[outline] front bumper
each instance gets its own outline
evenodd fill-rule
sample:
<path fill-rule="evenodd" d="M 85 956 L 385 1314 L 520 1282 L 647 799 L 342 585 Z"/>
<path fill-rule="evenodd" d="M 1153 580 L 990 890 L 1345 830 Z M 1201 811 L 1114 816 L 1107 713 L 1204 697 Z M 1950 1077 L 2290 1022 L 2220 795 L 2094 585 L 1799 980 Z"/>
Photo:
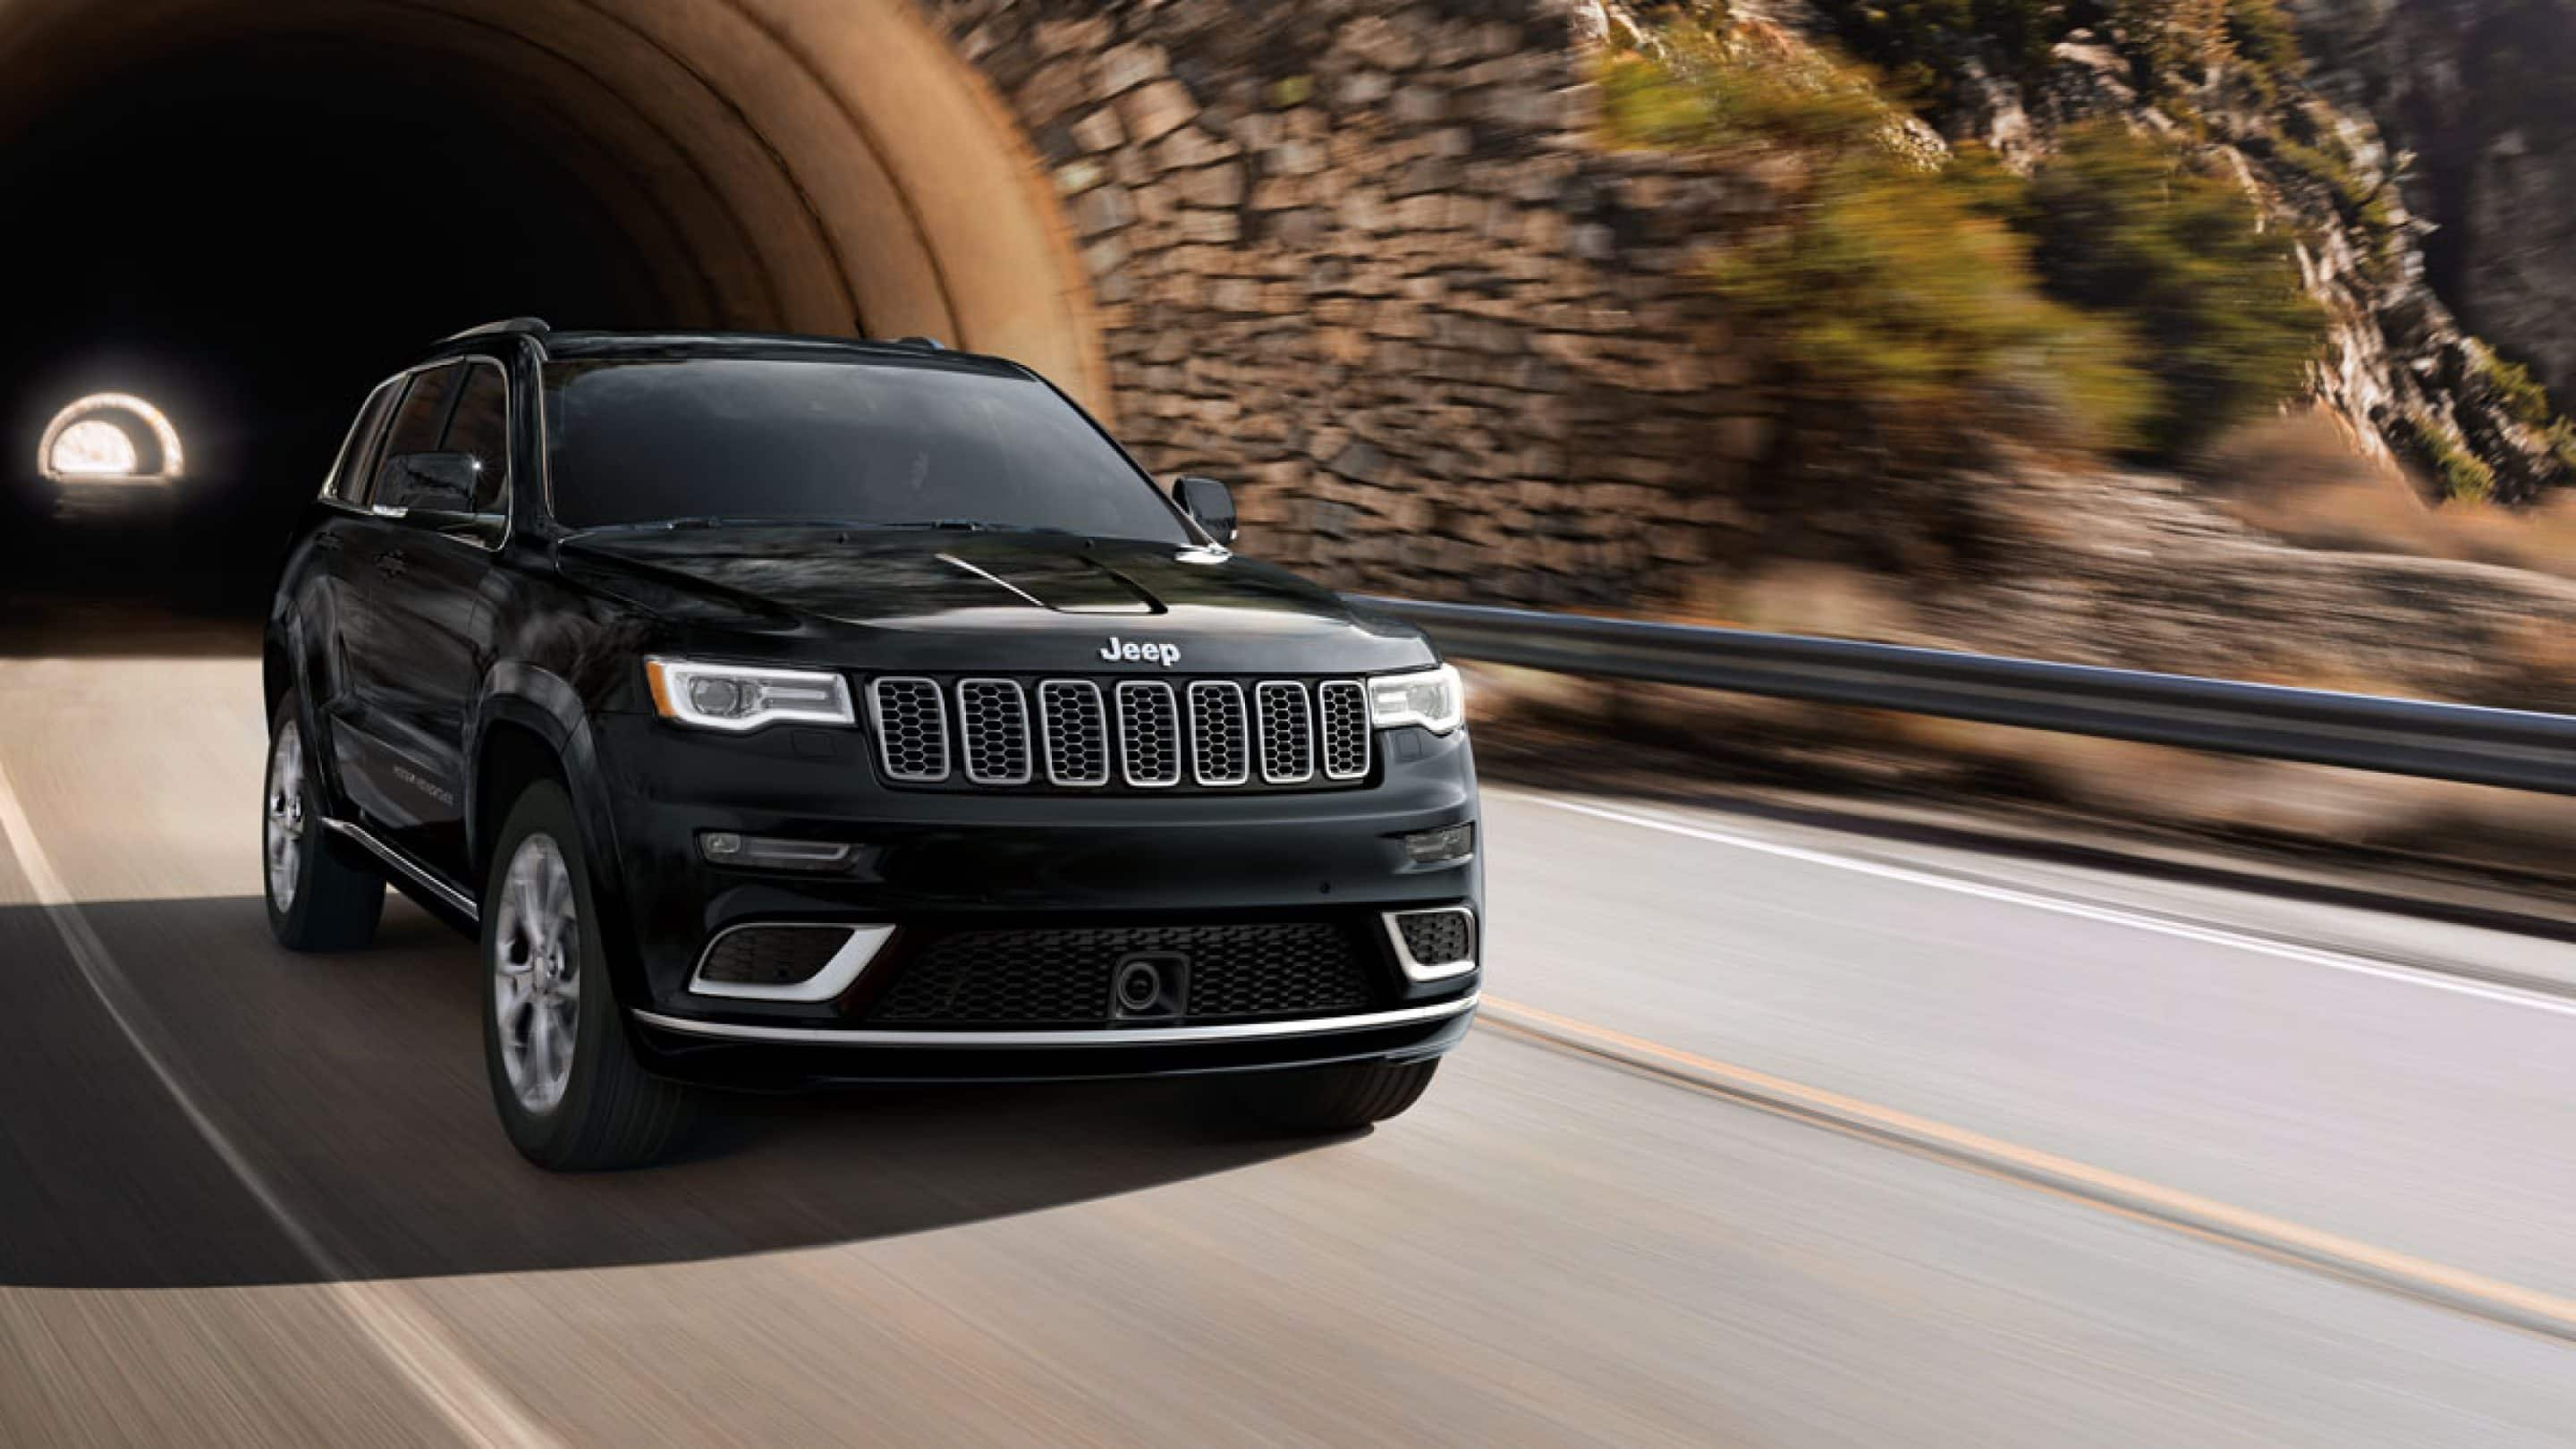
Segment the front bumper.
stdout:
<path fill-rule="evenodd" d="M 834 1080 L 1029 1079 L 1217 1071 L 1437 1055 L 1466 1031 L 1481 972 L 1412 981 L 1387 945 L 1385 911 L 1464 904 L 1482 916 L 1480 861 L 1413 864 L 1400 843 L 1407 834 L 1476 820 L 1475 778 L 1465 732 L 1379 751 L 1379 772 L 1365 788 L 1297 794 L 1071 797 L 889 789 L 876 779 L 857 732 L 783 729 L 719 738 L 630 715 L 595 719 L 601 771 L 608 784 L 630 977 L 617 983 L 647 1057 L 670 1075 L 781 1084 Z M 1374 997 L 1365 1007 L 1285 1019 L 1145 1022 L 990 1031 L 871 1022 L 868 1005 L 923 943 L 960 931 L 1274 923 L 1327 921 L 1346 931 L 1373 974 Z M 732 927 L 796 924 L 893 924 L 897 933 L 850 991 L 826 1002 L 751 1000 L 690 990 L 705 945 Z M 864 846 L 860 860 L 830 876 L 709 865 L 698 844 L 708 831 Z"/>
<path fill-rule="evenodd" d="M 631 1014 L 650 1061 L 663 1074 L 704 1084 L 759 1090 L 787 1090 L 839 1083 L 1074 1080 L 1241 1072 L 1367 1061 L 1415 1061 L 1442 1055 L 1464 1038 L 1479 998 L 1471 992 L 1444 1001 L 1352 1016 L 1196 1026 L 995 1032 L 788 1028 L 671 1017 L 642 1010 Z"/>

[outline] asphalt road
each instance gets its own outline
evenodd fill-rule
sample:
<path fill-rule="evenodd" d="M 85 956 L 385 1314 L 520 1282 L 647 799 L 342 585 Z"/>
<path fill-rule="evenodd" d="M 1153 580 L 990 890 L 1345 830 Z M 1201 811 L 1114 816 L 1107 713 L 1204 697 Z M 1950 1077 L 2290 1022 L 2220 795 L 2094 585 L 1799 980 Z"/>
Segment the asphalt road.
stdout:
<path fill-rule="evenodd" d="M 2487 1445 L 2575 1442 L 2576 1264 L 2576 1007 L 2544 988 L 2576 974 L 2576 947 L 2524 937 L 1770 819 L 1495 791 L 1487 807 L 1494 1012 L 1413 1113 L 1375 1132 L 1313 1145 L 1243 1136 L 1175 1085 L 901 1091 L 742 1105 L 675 1165 L 573 1180 L 527 1169 L 501 1139 L 484 1094 L 470 947 L 399 904 L 371 952 L 311 959 L 273 948 L 257 900 L 257 669 L 216 632 L 118 624 L 72 658 L 0 657 L 0 1445 L 153 1444 L 1069 1444 Z"/>

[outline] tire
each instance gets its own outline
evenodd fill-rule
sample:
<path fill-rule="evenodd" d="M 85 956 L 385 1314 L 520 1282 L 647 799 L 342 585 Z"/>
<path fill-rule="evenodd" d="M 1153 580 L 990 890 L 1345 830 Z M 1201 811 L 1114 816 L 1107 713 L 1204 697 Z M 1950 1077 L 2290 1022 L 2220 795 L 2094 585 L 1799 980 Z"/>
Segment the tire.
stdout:
<path fill-rule="evenodd" d="M 1439 1064 L 1436 1060 L 1406 1063 L 1365 1062 L 1246 1075 L 1233 1085 L 1239 1103 L 1250 1115 L 1272 1127 L 1295 1133 L 1327 1133 L 1348 1131 L 1393 1118 L 1411 1107 L 1427 1089 Z"/>
<path fill-rule="evenodd" d="M 692 1116 L 689 1092 L 646 1072 L 636 1056 L 615 996 L 601 932 L 583 926 L 600 920 L 586 866 L 579 820 L 562 785 L 542 779 L 528 786 L 513 804 L 494 850 L 483 899 L 481 942 L 483 1016 L 488 1075 L 496 1107 L 511 1143 L 532 1163 L 556 1172 L 609 1170 L 650 1164 L 664 1153 Z"/>
<path fill-rule="evenodd" d="M 372 941 L 382 912 L 386 878 L 321 826 L 327 814 L 316 760 L 303 736 L 299 693 L 291 688 L 280 702 L 272 722 L 263 797 L 263 845 L 265 897 L 269 922 L 278 943 L 293 951 L 336 952 L 360 949 Z"/>

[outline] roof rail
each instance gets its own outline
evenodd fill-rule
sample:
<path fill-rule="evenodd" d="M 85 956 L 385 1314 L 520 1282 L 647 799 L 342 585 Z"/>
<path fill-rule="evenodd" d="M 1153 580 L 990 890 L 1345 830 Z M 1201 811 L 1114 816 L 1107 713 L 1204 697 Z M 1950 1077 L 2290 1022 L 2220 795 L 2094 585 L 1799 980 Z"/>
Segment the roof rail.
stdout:
<path fill-rule="evenodd" d="M 482 335 L 523 333 L 541 335 L 548 334 L 552 329 L 544 319 L 532 316 L 520 316 L 500 320 L 465 329 L 440 340 L 445 343 Z"/>

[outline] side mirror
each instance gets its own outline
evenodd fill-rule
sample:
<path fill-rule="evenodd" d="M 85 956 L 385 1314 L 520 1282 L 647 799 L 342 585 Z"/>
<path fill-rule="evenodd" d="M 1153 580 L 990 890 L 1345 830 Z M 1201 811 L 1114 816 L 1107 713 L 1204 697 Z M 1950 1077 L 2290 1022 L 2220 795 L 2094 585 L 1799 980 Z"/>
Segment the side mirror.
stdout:
<path fill-rule="evenodd" d="M 1179 507 L 1221 545 L 1230 546 L 1238 534 L 1238 516 L 1229 488 L 1223 481 L 1204 476 L 1181 476 L 1173 485 L 1173 496 Z"/>
<path fill-rule="evenodd" d="M 483 470 L 482 462 L 471 454 L 456 452 L 424 452 L 397 455 L 387 460 L 386 475 L 375 502 L 383 506 L 413 512 L 471 515 Z"/>

